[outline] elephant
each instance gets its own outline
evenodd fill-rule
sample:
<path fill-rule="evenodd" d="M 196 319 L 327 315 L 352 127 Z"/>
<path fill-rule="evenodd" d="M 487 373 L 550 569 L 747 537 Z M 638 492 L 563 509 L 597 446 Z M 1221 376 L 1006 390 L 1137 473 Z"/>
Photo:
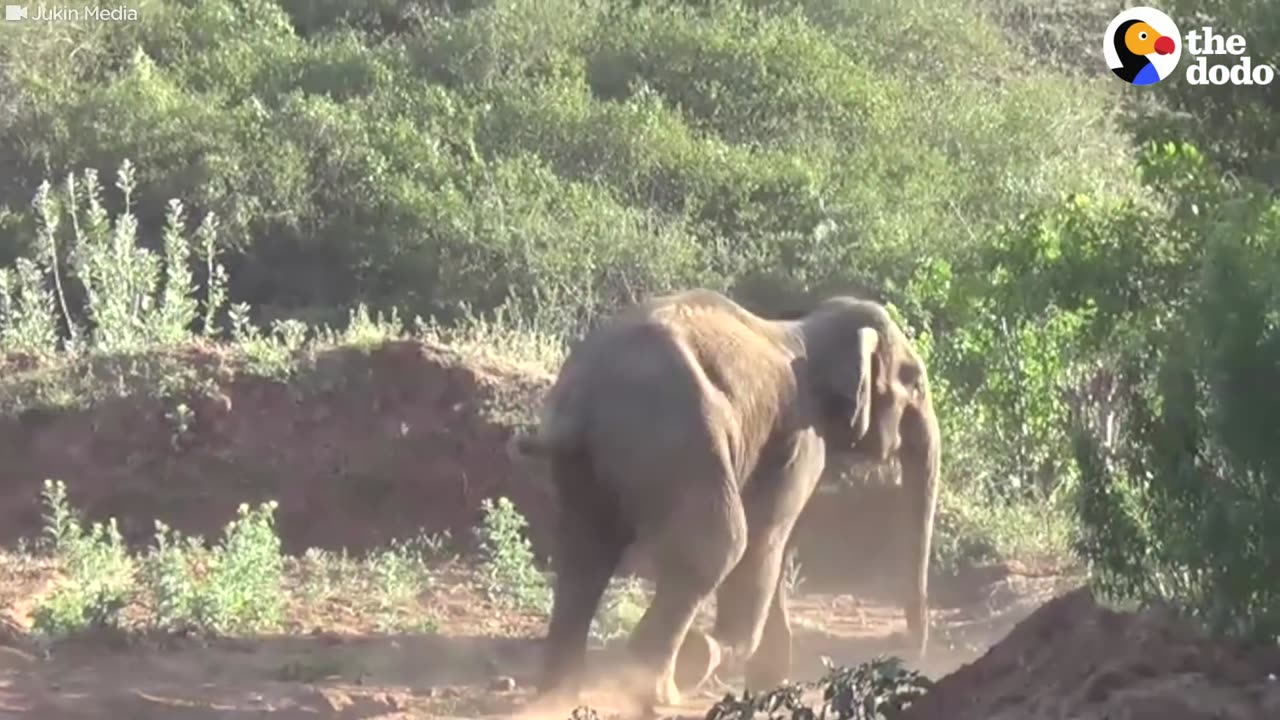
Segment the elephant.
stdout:
<path fill-rule="evenodd" d="M 912 527 L 908 550 L 912 565 L 905 607 L 911 657 L 922 658 L 928 637 L 927 576 L 941 454 L 940 430 L 931 404 L 925 364 L 882 304 L 852 297 L 829 297 L 804 316 L 789 320 L 764 319 L 717 291 L 696 289 L 645 299 L 621 310 L 586 334 L 569 354 L 545 398 L 536 430 L 513 438 L 517 453 L 546 461 L 561 511 L 552 549 L 553 600 L 538 696 L 540 703 L 575 704 L 582 688 L 589 625 L 625 549 L 639 541 L 651 549 L 655 584 L 654 597 L 628 640 L 628 696 L 646 708 L 680 703 L 681 693 L 706 682 L 717 668 L 744 661 L 747 687 L 766 690 L 785 681 L 790 671 L 791 641 L 782 568 L 793 527 L 815 490 L 829 458 L 881 462 L 897 456 Z M 697 610 L 715 594 L 715 622 L 709 638 L 692 627 Z"/>

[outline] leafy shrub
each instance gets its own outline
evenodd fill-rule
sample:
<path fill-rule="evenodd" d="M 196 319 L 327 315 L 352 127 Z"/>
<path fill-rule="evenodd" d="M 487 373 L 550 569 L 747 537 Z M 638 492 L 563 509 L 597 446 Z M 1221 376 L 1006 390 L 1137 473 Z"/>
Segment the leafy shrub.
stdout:
<path fill-rule="evenodd" d="M 65 484 L 60 481 L 45 480 L 41 501 L 45 504 L 43 547 L 60 561 L 63 578 L 56 590 L 39 602 L 33 610 L 33 623 L 37 632 L 56 637 L 90 629 L 116 629 L 122 625 L 121 613 L 131 597 L 135 566 L 113 519 L 106 523 L 95 523 L 87 530 L 68 502 Z"/>
<path fill-rule="evenodd" d="M 1117 200 L 1088 195 L 1068 196 L 1004 225 L 988 245 L 961 265 L 937 262 L 921 268 L 902 293 L 903 310 L 924 327 L 934 327 L 937 339 L 926 333 L 946 448 L 936 559 L 945 567 L 1013 555 L 1026 559 L 1069 555 L 1076 536 L 1072 511 L 1080 477 L 1072 448 L 1071 419 L 1102 402 L 1103 424 L 1113 429 L 1120 424 L 1108 398 L 1119 350 L 1153 326 L 1164 326 L 1193 275 L 1209 224 L 1207 208 L 1225 206 L 1230 194 L 1215 179 L 1213 167 L 1192 147 L 1174 145 L 1147 147 L 1136 170 L 1150 193 L 1140 200 Z"/>
<path fill-rule="evenodd" d="M 1275 519 L 1280 516 L 1280 416 L 1263 389 L 1280 384 L 1280 204 L 1267 194 L 1244 194 L 1212 214 L 1198 267 L 1183 301 L 1171 307 L 1169 317 L 1143 334 L 1126 355 L 1120 374 L 1125 421 L 1122 432 L 1110 437 L 1083 417 L 1076 447 L 1083 478 L 1080 506 L 1083 553 L 1095 564 L 1099 586 L 1115 596 L 1175 604 L 1220 631 L 1280 638 L 1280 596 L 1276 593 L 1274 559 L 1280 547 Z"/>
<path fill-rule="evenodd" d="M 148 563 L 158 609 L 156 620 L 170 627 L 188 626 L 218 634 L 231 634 L 274 629 L 283 617 L 283 557 L 273 523 L 274 501 L 253 509 L 244 503 L 237 510 L 238 517 L 225 527 L 222 542 L 207 550 L 199 539 L 184 539 L 175 533 L 171 539 L 165 539 L 166 527 L 157 523 L 157 539 Z"/>
<path fill-rule="evenodd" d="M 1107 124 L 1111 99 L 1067 75 L 1027 65 L 982 13 L 967 3 L 739 2 L 704 5 L 548 2 L 319 3 L 214 0 L 202 3 L 159 2 L 136 23 L 103 26 L 75 37 L 76 58 L 66 57 L 66 36 L 23 34 L 2 64 L 15 112 L 5 117 L 0 154 L 14 175 L 0 180 L 0 206 L 20 209 L 43 173 L 138 162 L 139 206 L 161 208 L 169 196 L 220 219 L 234 277 L 234 301 L 288 310 L 346 308 L 361 300 L 449 320 L 463 303 L 486 316 L 514 289 L 526 311 L 558 303 L 557 313 L 579 318 L 641 293 L 694 284 L 731 288 L 755 273 L 807 288 L 853 284 L 878 292 L 902 283 L 925 254 L 957 260 L 1001 220 L 1073 190 L 1129 194 L 1125 138 Z M 35 242 L 35 219 L 18 213 L 0 226 L 0 251 L 16 258 Z M 159 242 L 164 214 L 152 211 L 137 218 L 142 243 Z"/>
<path fill-rule="evenodd" d="M 64 483 L 50 480 L 45 483 L 43 498 L 46 507 L 43 546 L 57 561 L 64 577 L 57 590 L 39 603 L 33 613 L 36 630 L 49 636 L 63 636 L 95 628 L 128 629 L 138 626 L 173 631 L 193 630 L 210 633 L 225 634 L 272 629 L 280 622 L 283 606 L 283 559 L 272 521 L 275 503 L 265 503 L 254 510 L 242 504 L 237 518 L 227 525 L 222 542 L 210 549 L 200 537 L 186 537 L 158 522 L 154 545 L 141 558 L 131 555 L 112 519 L 85 529 L 68 501 Z M 148 612 L 126 621 L 126 610 L 141 603 Z"/>
<path fill-rule="evenodd" d="M 905 669 L 898 658 L 881 657 L 852 668 L 833 665 L 827 658 L 823 658 L 828 673 L 817 682 L 791 684 L 760 694 L 745 692 L 738 696 L 728 694 L 708 711 L 706 720 L 750 720 L 762 716 L 771 720 L 821 718 L 833 717 L 842 720 L 883 720 L 894 717 L 931 687 L 931 682 L 917 671 Z M 813 689 L 821 690 L 821 704 L 815 708 L 804 702 L 804 694 Z"/>
<path fill-rule="evenodd" d="M 613 578 L 606 590 L 589 630 L 589 637 L 598 643 L 606 644 L 616 639 L 628 637 L 639 622 L 648 607 L 652 594 L 643 582 L 636 578 Z"/>
<path fill-rule="evenodd" d="M 213 255 L 218 222 L 208 214 L 192 239 L 186 236 L 186 220 L 182 203 L 171 199 L 163 231 L 162 255 L 139 245 L 138 220 L 131 206 L 135 185 L 133 165 L 126 160 L 119 169 L 117 186 L 123 197 L 123 211 L 112 220 L 104 205 L 96 171 L 86 170 L 82 177 L 68 175 L 61 195 L 54 193 L 46 180 L 33 199 L 39 225 L 39 250 L 35 259 L 17 258 L 14 271 L 0 271 L 0 334 L 5 349 L 49 358 L 63 347 L 72 352 L 87 350 L 109 353 L 172 345 L 192 337 L 193 327 L 200 316 L 191 264 L 194 249 L 201 250 L 208 273 L 203 333 L 210 334 L 225 293 L 226 272 Z M 72 231 L 63 249 L 64 226 Z M 71 272 L 64 279 L 64 267 Z M 76 279 L 74 288 L 67 280 Z"/>
<path fill-rule="evenodd" d="M 507 497 L 499 497 L 496 502 L 490 497 L 482 502 L 483 519 L 477 530 L 482 556 L 482 570 L 491 597 L 512 602 L 518 607 L 547 613 L 552 599 L 545 575 L 536 565 L 530 542 L 523 533 L 528 523 Z"/>

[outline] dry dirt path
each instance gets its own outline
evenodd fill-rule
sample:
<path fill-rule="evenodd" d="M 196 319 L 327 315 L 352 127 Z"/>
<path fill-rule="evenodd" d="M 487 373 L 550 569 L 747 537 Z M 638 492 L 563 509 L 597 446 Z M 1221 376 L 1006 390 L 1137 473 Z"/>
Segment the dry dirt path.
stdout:
<path fill-rule="evenodd" d="M 498 636 L 481 634 L 494 626 L 492 617 L 470 617 L 463 599 L 448 615 L 439 635 L 374 637 L 328 634 L 224 640 L 206 644 L 190 640 L 120 645 L 99 640 L 61 646 L 49 654 L 19 639 L 0 649 L 0 716 L 49 720 L 202 720 L 214 718 L 283 720 L 328 718 L 373 719 L 512 717 L 527 700 L 538 664 L 540 623 L 511 622 Z M 808 594 L 794 599 L 797 679 L 820 677 L 823 655 L 838 663 L 851 664 L 891 651 L 905 627 L 898 609 L 861 601 L 849 596 Z M 1070 580 L 1010 576 L 974 591 L 966 607 L 936 610 L 934 645 L 924 671 L 935 679 L 976 657 L 1043 601 L 1070 588 Z M 673 716 L 702 717 L 718 696 L 709 692 L 679 708 L 665 709 Z M 597 694 L 587 699 L 604 714 L 613 709 L 609 698 Z M 592 667 L 608 668 L 613 650 L 599 649 Z"/>

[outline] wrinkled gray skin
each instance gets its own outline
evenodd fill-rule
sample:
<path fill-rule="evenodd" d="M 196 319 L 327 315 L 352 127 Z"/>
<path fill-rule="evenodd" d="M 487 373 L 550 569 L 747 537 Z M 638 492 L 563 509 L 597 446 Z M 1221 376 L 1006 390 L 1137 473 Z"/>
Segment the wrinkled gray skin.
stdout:
<path fill-rule="evenodd" d="M 791 644 L 782 567 L 793 526 L 816 487 L 829 455 L 882 461 L 898 455 L 909 516 L 912 571 L 905 606 L 913 654 L 922 656 L 927 639 L 927 569 L 937 489 L 940 440 L 922 361 L 881 305 L 851 298 L 830 298 L 798 321 L 767 321 L 715 292 L 696 290 L 648 300 L 624 310 L 588 335 L 566 361 L 544 407 L 539 431 L 515 441 L 520 453 L 547 458 L 562 510 L 553 560 L 556 578 L 541 690 L 542 702 L 575 702 L 579 694 L 590 622 L 625 548 L 637 540 L 652 548 L 656 587 L 654 599 L 630 638 L 634 698 L 644 706 L 679 703 L 678 679 L 697 687 L 720 662 L 745 660 L 747 685 L 758 690 L 778 685 L 790 672 Z M 717 614 L 707 661 L 688 672 L 682 647 L 698 606 L 716 592 Z"/>

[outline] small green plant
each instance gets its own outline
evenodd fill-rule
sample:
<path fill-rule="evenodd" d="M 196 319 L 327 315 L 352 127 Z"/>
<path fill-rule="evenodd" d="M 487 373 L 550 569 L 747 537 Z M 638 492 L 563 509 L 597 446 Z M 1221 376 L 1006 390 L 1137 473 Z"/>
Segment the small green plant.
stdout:
<path fill-rule="evenodd" d="M 150 623 L 155 627 L 170 631 L 198 630 L 197 609 L 200 603 L 201 578 L 197 577 L 196 569 L 208 552 L 200 538 L 183 536 L 160 521 L 155 521 L 156 531 L 153 545 L 142 561 L 141 576 L 143 585 L 147 588 L 151 603 Z"/>
<path fill-rule="evenodd" d="M 454 545 L 452 535 L 448 529 L 437 533 L 421 533 L 413 542 L 427 560 L 434 562 L 450 562 L 456 559 L 457 555 L 454 550 Z"/>
<path fill-rule="evenodd" d="M 404 326 L 395 307 L 386 315 L 379 311 L 371 315 L 366 303 L 359 303 L 355 308 L 349 311 L 347 327 L 339 334 L 329 333 L 333 344 L 352 346 L 369 346 L 400 338 L 404 336 Z"/>
<path fill-rule="evenodd" d="M 251 322 L 251 307 L 246 303 L 235 303 L 230 307 L 229 314 L 232 339 L 239 351 L 244 355 L 249 371 L 255 374 L 284 379 L 289 378 L 296 367 L 299 358 L 306 347 L 309 328 L 304 322 L 295 319 L 277 320 L 272 324 L 270 332 L 264 333 Z"/>
<path fill-rule="evenodd" d="M 245 503 L 238 507 L 238 517 L 226 526 L 222 543 L 212 550 L 208 559 L 207 590 L 197 607 L 197 615 L 202 626 L 221 633 L 272 629 L 280 622 L 283 608 L 282 580 L 283 564 L 280 539 L 274 528 L 274 512 L 278 505 L 274 500 L 252 509 Z"/>
<path fill-rule="evenodd" d="M 782 686 L 766 692 L 756 693 L 745 691 L 740 695 L 728 694 L 713 706 L 706 716 L 708 720 L 754 720 L 760 713 L 770 720 L 780 720 L 787 717 L 797 720 L 807 720 L 817 717 L 810 706 L 805 703 L 803 697 L 806 687 L 799 684 Z"/>
<path fill-rule="evenodd" d="M 359 616 L 373 619 L 374 628 L 379 632 L 408 632 L 431 633 L 437 630 L 437 620 L 418 605 L 418 598 L 431 587 L 432 576 L 429 565 L 446 542 L 440 536 L 422 535 L 413 539 L 393 541 L 388 547 L 370 552 L 361 558 L 353 558 L 345 552 L 337 553 L 311 548 L 293 564 L 298 599 L 308 606 L 321 607 L 335 601 L 352 608 Z"/>
<path fill-rule="evenodd" d="M 170 443 L 174 450 L 180 450 L 191 432 L 195 417 L 194 411 L 185 403 L 178 403 L 174 408 L 166 412 L 166 419 L 170 424 Z"/>
<path fill-rule="evenodd" d="M 551 328 L 545 323 L 528 319 L 528 313 L 520 310 L 521 306 L 508 299 L 493 312 L 491 318 L 476 313 L 467 305 L 461 306 L 461 318 L 447 327 L 434 318 L 426 320 L 416 316 L 414 323 L 415 334 L 431 342 L 447 345 L 470 357 L 492 360 L 498 358 L 545 372 L 555 372 L 566 356 L 566 334 Z"/>
<path fill-rule="evenodd" d="M 203 252 L 208 274 L 204 313 L 206 329 L 225 298 L 226 272 L 213 256 L 217 225 L 214 215 L 207 215 L 192 238 L 187 237 L 185 209 L 178 199 L 170 200 L 162 233 L 162 248 L 159 254 L 141 246 L 139 222 L 134 214 L 133 197 L 136 189 L 134 165 L 125 159 L 118 170 L 116 186 L 123 198 L 123 210 L 114 220 L 108 215 L 95 169 L 67 176 L 62 195 L 54 193 L 47 179 L 40 187 L 33 202 L 38 230 L 38 259 L 19 258 L 12 276 L 6 274 L 0 284 L 0 297 L 5 312 L 5 346 L 49 353 L 56 348 L 59 331 L 58 309 L 66 328 L 66 349 L 74 351 L 84 348 L 106 352 L 127 351 L 174 344 L 189 339 L 201 311 L 191 266 L 195 245 Z M 80 314 L 72 310 L 62 274 L 59 239 L 65 213 L 70 236 L 64 255 L 71 274 L 80 284 L 84 299 Z"/>
<path fill-rule="evenodd" d="M 374 600 L 378 629 L 383 632 L 408 629 L 415 625 L 417 630 L 434 630 L 434 622 L 418 617 L 408 608 L 421 592 L 429 586 L 430 576 L 423 557 L 412 544 L 396 541 L 388 548 L 370 554 L 366 559 L 364 565 L 372 579 L 375 589 Z"/>
<path fill-rule="evenodd" d="M 0 317 L 4 321 L 0 327 L 0 343 L 9 352 L 23 353 L 38 357 L 50 357 L 57 351 L 57 323 L 52 304 L 52 298 L 42 287 L 41 267 L 27 258 L 17 258 L 14 269 L 0 269 Z"/>
<path fill-rule="evenodd" d="M 216 634 L 229 634 L 267 630 L 277 627 L 283 614 L 283 558 L 272 518 L 277 504 L 273 501 L 252 509 L 245 503 L 238 508 L 238 517 L 226 526 L 222 542 L 209 549 L 199 537 L 186 537 L 157 521 L 154 544 L 145 558 L 143 567 L 144 591 L 151 599 L 152 609 L 149 623 L 169 631 L 193 630 Z"/>
<path fill-rule="evenodd" d="M 544 612 L 549 610 L 551 599 L 550 591 L 545 575 L 536 567 L 530 541 L 522 534 L 528 523 L 507 497 L 499 497 L 495 503 L 492 498 L 486 498 L 482 503 L 483 520 L 477 531 L 483 555 L 482 570 L 489 595 L 495 599 L 504 599 L 514 603 L 519 607 Z"/>
<path fill-rule="evenodd" d="M 752 720 L 762 716 L 771 720 L 814 720 L 818 718 L 835 718 L 839 720 L 888 720 L 907 708 L 927 691 L 932 683 L 919 672 L 905 669 L 898 658 L 881 657 L 854 667 L 835 666 L 828 658 L 822 658 L 827 674 L 817 682 L 788 684 L 770 691 L 755 694 L 745 691 L 739 695 L 728 694 L 706 714 L 707 720 Z M 821 704 L 816 708 L 805 702 L 804 695 L 813 690 L 821 690 Z"/>
<path fill-rule="evenodd" d="M 41 498 L 45 507 L 42 547 L 56 560 L 64 576 L 62 584 L 36 606 L 33 612 L 34 628 L 43 635 L 57 637 L 91 629 L 118 629 L 121 625 L 121 612 L 128 603 L 134 589 L 134 564 L 113 519 L 105 523 L 95 523 L 87 531 L 69 503 L 63 481 L 45 480 Z"/>
<path fill-rule="evenodd" d="M 837 718 L 856 720 L 877 720 L 893 717 L 908 707 L 931 687 L 932 683 L 919 672 L 903 668 L 900 658 L 880 657 L 852 668 L 834 666 L 829 659 L 823 658 L 829 674 L 821 681 L 823 692 L 823 712 L 832 711 Z"/>
<path fill-rule="evenodd" d="M 599 610 L 591 625 L 590 638 L 599 644 L 606 644 L 615 639 L 628 636 L 642 617 L 647 607 L 651 595 L 644 583 L 637 578 L 614 578 L 607 589 Z"/>

